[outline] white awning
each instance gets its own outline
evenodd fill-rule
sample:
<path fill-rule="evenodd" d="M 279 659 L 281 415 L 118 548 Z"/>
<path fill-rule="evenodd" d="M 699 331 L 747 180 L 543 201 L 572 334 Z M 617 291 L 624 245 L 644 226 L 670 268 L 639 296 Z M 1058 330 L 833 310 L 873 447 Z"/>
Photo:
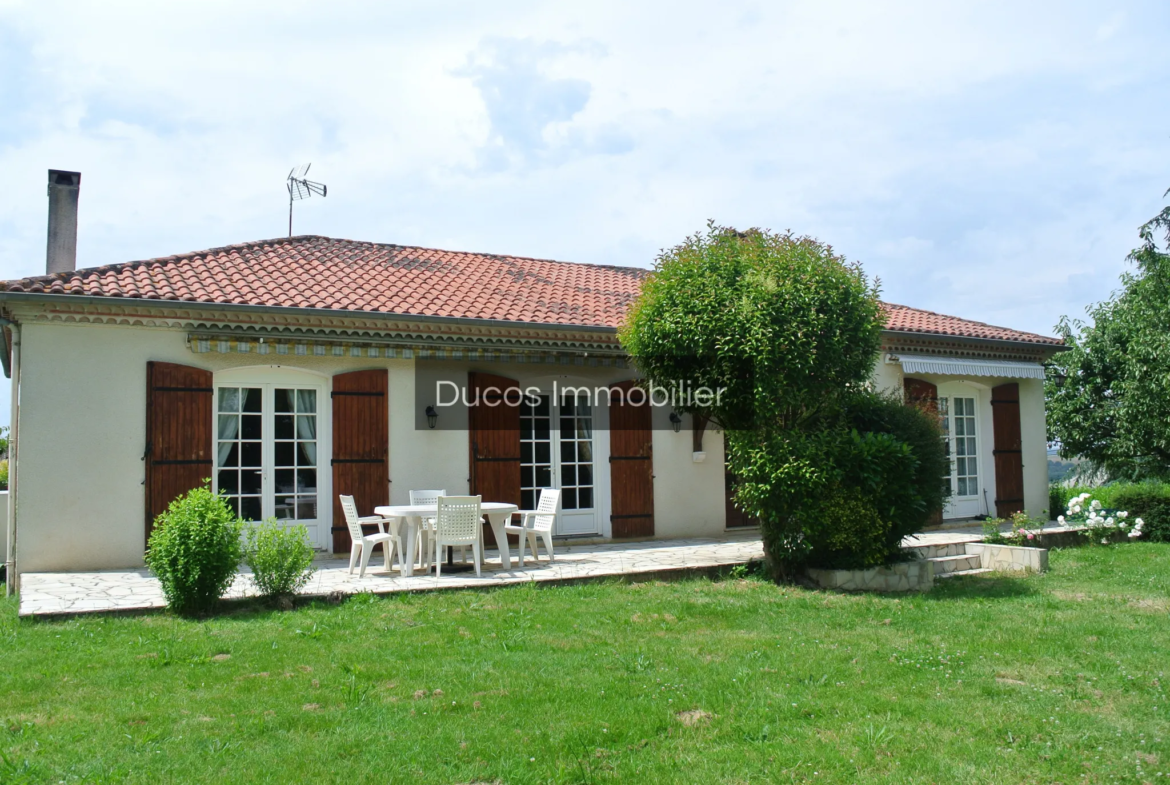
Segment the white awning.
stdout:
<path fill-rule="evenodd" d="M 890 358 L 899 360 L 905 373 L 939 374 L 937 375 L 1045 379 L 1044 367 L 1040 363 L 994 360 L 981 360 L 932 356 L 896 354 Z"/>

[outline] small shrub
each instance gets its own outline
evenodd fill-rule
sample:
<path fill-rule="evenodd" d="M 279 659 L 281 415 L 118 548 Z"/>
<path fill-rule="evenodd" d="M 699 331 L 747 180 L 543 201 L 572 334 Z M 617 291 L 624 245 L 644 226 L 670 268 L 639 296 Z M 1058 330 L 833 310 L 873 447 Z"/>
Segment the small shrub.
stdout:
<path fill-rule="evenodd" d="M 985 543 L 1027 547 L 1034 544 L 1035 536 L 1034 532 L 1043 528 L 1048 520 L 1033 517 L 1022 511 L 1014 513 L 1008 522 L 1001 518 L 991 518 L 984 521 L 982 528 Z M 1010 527 L 1008 532 L 1002 532 L 1001 528 L 1006 522 Z"/>
<path fill-rule="evenodd" d="M 249 527 L 247 534 L 246 561 L 253 573 L 253 581 L 263 596 L 276 597 L 294 594 L 306 585 L 315 571 L 312 565 L 314 553 L 309 541 L 307 529 L 303 525 L 285 526 L 271 518 L 266 521 Z"/>
<path fill-rule="evenodd" d="M 160 582 L 169 607 L 180 614 L 198 614 L 210 611 L 230 586 L 240 563 L 242 552 L 240 541 L 243 523 L 232 511 L 224 498 L 212 493 L 208 486 L 203 486 L 192 490 L 174 500 L 156 520 L 148 545 L 146 563 Z"/>

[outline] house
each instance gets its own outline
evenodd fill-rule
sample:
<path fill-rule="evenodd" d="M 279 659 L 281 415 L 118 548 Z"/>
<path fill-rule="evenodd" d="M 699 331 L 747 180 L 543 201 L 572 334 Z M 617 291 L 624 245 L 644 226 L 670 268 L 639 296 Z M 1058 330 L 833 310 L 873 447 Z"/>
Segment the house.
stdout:
<path fill-rule="evenodd" d="M 175 496 L 208 477 L 242 515 L 302 522 L 320 550 L 349 551 L 336 495 L 353 494 L 364 514 L 378 504 L 406 502 L 411 488 L 436 488 L 531 505 L 534 490 L 550 484 L 564 489 L 559 535 L 583 538 L 717 536 L 746 522 L 727 503 L 722 436 L 663 406 L 648 410 L 594 392 L 627 390 L 636 377 L 616 340 L 616 329 L 647 275 L 647 270 L 299 236 L 0 283 L 4 371 L 12 379 L 15 561 L 19 572 L 140 566 L 152 522 Z M 1041 364 L 1061 347 L 1056 339 L 891 304 L 874 381 L 937 405 L 954 459 L 949 519 L 1047 508 L 1047 461 Z M 512 387 L 524 391 L 521 406 L 494 406 Z M 486 407 L 451 403 L 456 395 L 489 402 Z"/>

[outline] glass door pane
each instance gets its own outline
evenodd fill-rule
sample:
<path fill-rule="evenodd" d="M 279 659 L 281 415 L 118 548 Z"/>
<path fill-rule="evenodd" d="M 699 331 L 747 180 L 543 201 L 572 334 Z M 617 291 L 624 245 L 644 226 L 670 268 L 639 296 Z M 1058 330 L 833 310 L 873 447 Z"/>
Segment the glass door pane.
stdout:
<path fill-rule="evenodd" d="M 565 393 L 561 400 L 559 425 L 560 465 L 563 510 L 590 510 L 594 505 L 593 461 L 592 456 L 592 409 L 588 394 L 569 395 Z"/>
<path fill-rule="evenodd" d="M 317 479 L 317 390 L 309 389 L 275 388 L 274 393 L 274 444 L 273 451 L 274 489 L 273 513 L 277 519 L 292 521 L 315 520 L 318 516 Z"/>
<path fill-rule="evenodd" d="M 256 387 L 220 387 L 217 398 L 217 421 L 216 488 L 228 498 L 228 502 L 237 515 L 248 520 L 259 520 L 263 518 L 263 389 Z"/>
<path fill-rule="evenodd" d="M 521 438 L 521 509 L 530 510 L 535 509 L 540 489 L 553 487 L 552 464 L 551 396 L 541 395 L 534 398 L 526 397 L 521 406 L 520 416 Z"/>
<path fill-rule="evenodd" d="M 978 495 L 978 463 L 976 445 L 975 398 L 954 397 L 953 424 L 955 495 L 962 497 Z"/>

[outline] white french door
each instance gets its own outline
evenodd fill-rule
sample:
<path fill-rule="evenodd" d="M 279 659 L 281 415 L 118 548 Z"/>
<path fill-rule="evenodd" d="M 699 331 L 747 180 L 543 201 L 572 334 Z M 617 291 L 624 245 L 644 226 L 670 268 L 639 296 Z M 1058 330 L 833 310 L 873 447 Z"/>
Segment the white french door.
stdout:
<path fill-rule="evenodd" d="M 951 468 L 949 480 L 951 495 L 944 512 L 944 518 L 966 518 L 980 515 L 984 510 L 984 501 L 981 496 L 980 459 L 981 440 L 978 434 L 977 399 L 970 395 L 945 396 L 940 390 L 938 401 L 939 415 Z"/>
<path fill-rule="evenodd" d="M 328 528 L 327 460 L 323 461 L 321 404 L 325 398 L 323 385 L 265 384 L 216 384 L 216 450 L 213 489 L 225 495 L 231 508 L 245 520 L 275 519 L 287 524 L 302 523 L 308 530 L 310 542 L 319 547 Z"/>
<path fill-rule="evenodd" d="M 550 395 L 539 395 L 533 400 L 525 400 L 521 407 L 521 509 L 535 509 L 542 488 L 561 488 L 561 510 L 554 535 L 591 535 L 599 533 L 594 472 L 594 412 L 588 393 L 562 393 L 557 401 Z"/>

